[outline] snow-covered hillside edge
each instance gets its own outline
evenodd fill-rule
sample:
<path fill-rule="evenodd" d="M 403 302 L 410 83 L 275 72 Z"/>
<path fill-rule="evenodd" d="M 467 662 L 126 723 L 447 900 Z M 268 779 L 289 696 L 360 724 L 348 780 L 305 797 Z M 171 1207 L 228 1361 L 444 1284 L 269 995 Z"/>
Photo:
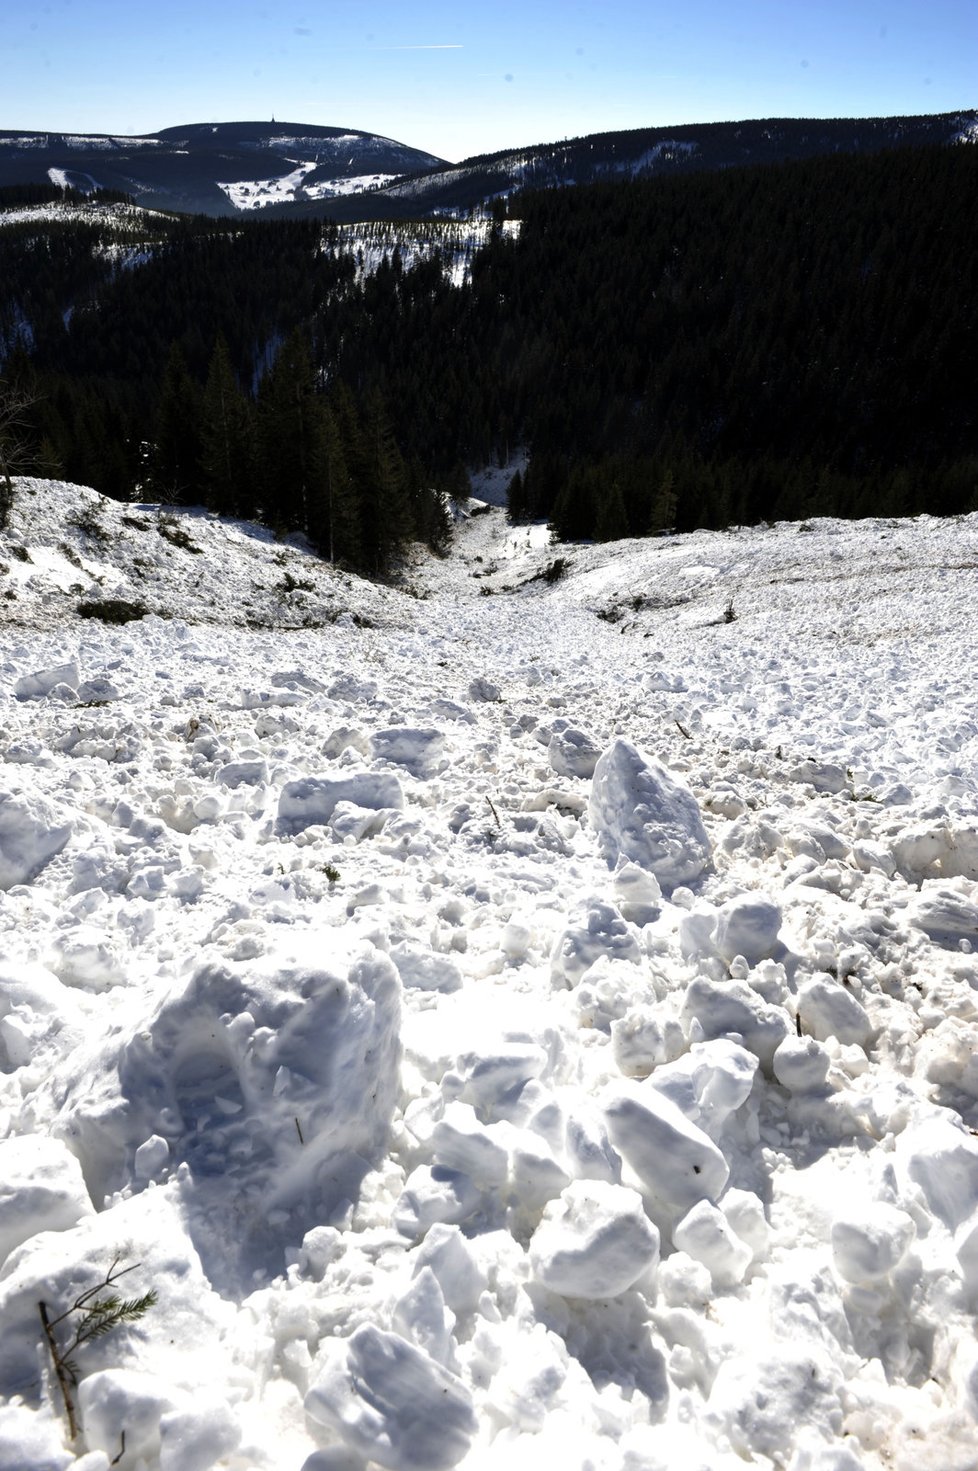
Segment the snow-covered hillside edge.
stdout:
<path fill-rule="evenodd" d="M 0 549 L 0 917 L 0 1469 L 350 1471 L 561 1467 L 562 1471 L 731 1471 L 746 1464 L 802 1471 L 967 1471 L 976 1464 L 978 1239 L 978 719 L 975 702 L 978 519 L 788 525 L 587 548 L 548 548 L 493 509 L 464 523 L 449 560 L 419 559 L 403 588 L 378 588 L 337 573 L 255 528 L 119 505 L 53 482 L 22 481 Z M 37 1304 L 56 1314 L 116 1263 L 132 1296 L 156 1289 L 156 1307 L 77 1352 L 79 1439 L 71 1448 Z M 77 613 L 107 599 L 149 610 L 124 625 Z"/>

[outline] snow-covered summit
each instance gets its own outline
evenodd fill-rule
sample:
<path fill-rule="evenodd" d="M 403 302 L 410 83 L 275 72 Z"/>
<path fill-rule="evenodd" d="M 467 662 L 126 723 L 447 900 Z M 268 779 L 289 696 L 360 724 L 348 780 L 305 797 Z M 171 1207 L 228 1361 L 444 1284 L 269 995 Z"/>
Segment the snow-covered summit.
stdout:
<path fill-rule="evenodd" d="M 974 1314 L 978 1299 L 978 732 L 973 695 L 978 519 L 804 523 L 591 547 L 561 547 L 473 502 L 448 560 L 419 557 L 400 587 L 372 587 L 246 525 L 113 503 L 55 482 L 21 481 L 0 550 L 0 925 L 0 1466 L 293 1471 L 523 1467 L 825 1471 L 972 1466 L 978 1404 Z M 36 1304 L 63 1311 L 116 1261 L 139 1266 L 124 1280 L 160 1298 L 144 1318 L 77 1351 L 79 1440 L 70 1448 Z"/>

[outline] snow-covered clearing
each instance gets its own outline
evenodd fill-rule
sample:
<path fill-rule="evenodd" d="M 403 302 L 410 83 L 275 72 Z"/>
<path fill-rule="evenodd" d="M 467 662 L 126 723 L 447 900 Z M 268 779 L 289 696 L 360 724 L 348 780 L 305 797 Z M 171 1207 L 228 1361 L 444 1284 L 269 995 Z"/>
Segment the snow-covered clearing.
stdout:
<path fill-rule="evenodd" d="M 746 1465 L 795 1471 L 968 1471 L 976 1465 L 978 1240 L 978 720 L 975 697 L 978 519 L 790 525 L 594 547 L 546 547 L 491 508 L 463 522 L 449 560 L 418 557 L 400 590 L 363 584 L 248 526 L 115 504 L 52 482 L 22 481 L 3 537 L 0 822 L 0 1468 L 232 1471 L 529 1471 L 733 1471 Z M 148 1314 L 77 1351 L 79 1442 L 71 1449 L 37 1306 L 54 1316 L 118 1263 L 128 1294 L 159 1293 Z M 143 603 L 150 615 L 118 627 L 75 612 L 97 599 Z"/>
<path fill-rule="evenodd" d="M 218 186 L 226 195 L 235 208 L 242 210 L 256 210 L 273 204 L 294 201 L 305 177 L 316 168 L 315 162 L 297 162 L 294 170 L 290 173 L 259 180 L 232 181 L 228 182 L 216 181 Z"/>

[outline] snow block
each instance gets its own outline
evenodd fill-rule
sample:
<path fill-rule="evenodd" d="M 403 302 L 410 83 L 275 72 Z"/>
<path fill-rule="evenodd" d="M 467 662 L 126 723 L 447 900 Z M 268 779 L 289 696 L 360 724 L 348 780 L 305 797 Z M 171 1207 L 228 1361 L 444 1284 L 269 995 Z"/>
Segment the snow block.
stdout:
<path fill-rule="evenodd" d="M 598 898 L 592 898 L 586 901 L 582 923 L 569 926 L 557 939 L 551 957 L 551 980 L 554 987 L 573 988 L 596 961 L 605 956 L 611 960 L 639 963 L 644 959 L 637 929 L 624 920 L 615 906 Z"/>
<path fill-rule="evenodd" d="M 241 969 L 206 963 L 123 1047 L 117 1068 L 125 1110 L 119 1110 L 115 1158 L 106 1155 L 107 1126 L 96 1105 L 90 1119 L 83 1108 L 78 1112 L 78 1147 L 91 1173 L 101 1159 L 104 1189 L 119 1188 L 118 1170 L 136 1173 L 135 1151 L 154 1133 L 168 1141 L 173 1166 L 186 1162 L 197 1180 L 230 1205 L 241 1190 L 270 1209 L 297 1213 L 296 1229 L 321 1217 L 348 1189 L 343 1174 L 359 1160 L 369 1159 L 385 1144 L 397 1094 L 400 1053 L 400 983 L 389 957 L 370 946 L 349 965 L 330 971 L 296 964 Z"/>
<path fill-rule="evenodd" d="M 72 832 L 71 823 L 61 823 L 54 808 L 45 799 L 0 792 L 0 890 L 6 890 L 18 884 L 30 883 L 50 860 L 64 848 Z"/>
<path fill-rule="evenodd" d="M 435 728 L 419 728 L 395 727 L 374 732 L 370 738 L 373 755 L 376 759 L 403 766 L 414 776 L 423 779 L 436 773 L 446 765 L 445 755 L 446 741 L 444 734 Z"/>
<path fill-rule="evenodd" d="M 631 1189 L 597 1180 L 575 1180 L 546 1209 L 529 1245 L 530 1263 L 536 1279 L 558 1294 L 592 1300 L 618 1296 L 658 1263 L 659 1233 L 645 1215 L 640 1195 Z"/>
<path fill-rule="evenodd" d="M 314 1420 L 335 1430 L 345 1442 L 367 1459 L 393 1471 L 447 1471 L 465 1456 L 477 1427 L 471 1397 L 463 1382 L 423 1351 L 399 1336 L 368 1324 L 358 1328 L 346 1344 L 329 1345 L 327 1365 L 305 1398 L 305 1408 Z"/>
<path fill-rule="evenodd" d="M 688 987 L 681 1009 L 681 1019 L 688 1033 L 695 1020 L 706 1039 L 726 1037 L 733 1033 L 739 1034 L 744 1046 L 758 1058 L 765 1069 L 770 1070 L 776 1049 L 790 1030 L 788 1019 L 783 1009 L 765 1002 L 757 993 L 744 983 L 736 981 L 719 983 L 698 976 Z"/>
<path fill-rule="evenodd" d="M 924 891 L 908 905 L 908 916 L 911 922 L 937 944 L 949 948 L 957 948 L 962 939 L 966 939 L 974 946 L 978 946 L 978 905 L 951 889 L 931 889 Z"/>
<path fill-rule="evenodd" d="M 949 1118 L 935 1117 L 905 1131 L 897 1140 L 897 1155 L 911 1181 L 920 1187 L 931 1210 L 953 1231 L 971 1216 L 978 1204 L 978 1139 L 952 1123 Z"/>
<path fill-rule="evenodd" d="M 729 1116 L 745 1102 L 751 1091 L 758 1064 L 756 1057 L 743 1047 L 725 1038 L 694 1045 L 689 1052 L 672 1062 L 656 1068 L 650 1078 L 650 1085 L 673 1102 L 689 1120 L 710 1134 L 719 1130 Z"/>
<path fill-rule="evenodd" d="M 753 1257 L 752 1249 L 734 1231 L 723 1212 L 707 1200 L 701 1200 L 686 1214 L 673 1231 L 673 1245 L 708 1268 L 714 1287 L 729 1288 L 741 1284 Z"/>
<path fill-rule="evenodd" d="M 61 1141 L 47 1136 L 24 1134 L 0 1141 L 0 1263 L 19 1245 L 40 1232 L 68 1230 L 84 1217 L 94 1213 L 78 1161 Z"/>
<path fill-rule="evenodd" d="M 875 1030 L 866 1011 L 842 983 L 833 980 L 828 976 L 816 975 L 800 984 L 798 992 L 798 1010 L 804 1029 L 820 1042 L 834 1036 L 840 1043 L 864 1045 L 872 1036 Z"/>
<path fill-rule="evenodd" d="M 160 1449 L 160 1422 L 163 1415 L 174 1409 L 174 1401 L 156 1375 L 131 1369 L 118 1368 L 98 1371 L 81 1380 L 78 1391 L 78 1405 L 85 1429 L 86 1441 L 90 1448 L 104 1451 L 109 1458 L 117 1454 L 124 1434 L 127 1454 L 133 1459 L 157 1457 Z"/>
<path fill-rule="evenodd" d="M 811 1036 L 801 1037 L 789 1033 L 779 1045 L 773 1057 L 773 1073 L 778 1082 L 793 1093 L 805 1093 L 817 1091 L 823 1088 L 831 1063 L 831 1056 L 824 1046 Z"/>
<path fill-rule="evenodd" d="M 689 789 L 656 760 L 641 753 L 633 744 L 619 737 L 600 758 L 594 772 L 590 802 L 590 820 L 603 856 L 613 868 L 623 857 L 652 872 L 664 890 L 669 891 L 700 876 L 710 860 L 710 845 L 696 801 Z"/>
<path fill-rule="evenodd" d="M 463 983 L 461 971 L 455 961 L 446 956 L 434 952 L 424 946 L 407 941 L 402 941 L 391 949 L 391 958 L 396 967 L 404 988 L 446 993 L 459 990 Z"/>
<path fill-rule="evenodd" d="M 569 726 L 552 734 L 548 747 L 548 760 L 553 771 L 560 776 L 582 778 L 592 778 L 601 753 L 600 748 L 586 732 Z"/>
<path fill-rule="evenodd" d="M 509 1168 L 509 1157 L 507 1149 L 498 1139 L 493 1137 L 492 1126 L 481 1125 L 472 1106 L 456 1100 L 448 1104 L 442 1119 L 436 1123 L 432 1132 L 431 1143 L 437 1164 L 465 1173 L 480 1185 L 497 1186 L 506 1182 Z"/>
<path fill-rule="evenodd" d="M 687 1209 L 701 1199 L 716 1199 L 727 1183 L 729 1168 L 721 1152 L 709 1137 L 686 1117 L 672 1100 L 647 1085 L 624 1083 L 612 1085 L 604 1099 L 604 1112 L 612 1142 L 655 1196 L 669 1204 Z"/>
<path fill-rule="evenodd" d="M 17 699 L 22 700 L 41 698 L 50 694 L 61 685 L 73 693 L 77 691 L 80 681 L 79 664 L 72 662 L 63 665 L 51 667 L 36 671 L 17 679 L 14 685 L 14 693 Z"/>
<path fill-rule="evenodd" d="M 850 1210 L 836 1219 L 831 1228 L 831 1244 L 836 1271 L 848 1283 L 857 1284 L 875 1281 L 885 1276 L 897 1267 L 908 1251 L 916 1235 L 916 1228 L 911 1216 L 883 1202 L 875 1202 L 859 1210 Z"/>
<path fill-rule="evenodd" d="M 390 809 L 403 810 L 404 796 L 399 780 L 394 774 L 363 771 L 352 776 L 340 777 L 302 778 L 285 784 L 280 795 L 277 827 L 280 835 L 294 835 L 310 826 L 327 824 L 339 802 L 350 802 L 361 808 L 373 810 Z"/>
<path fill-rule="evenodd" d="M 781 909 L 766 896 L 749 894 L 735 897 L 720 908 L 714 935 L 714 944 L 721 957 L 729 963 L 738 955 L 743 956 L 752 967 L 773 955 L 778 947 L 778 937 L 782 921 Z"/>
<path fill-rule="evenodd" d="M 779 1342 L 770 1358 L 764 1358 L 745 1352 L 730 1355 L 720 1366 L 708 1400 L 707 1419 L 729 1438 L 732 1447 L 746 1460 L 760 1456 L 769 1457 L 777 1464 L 786 1465 L 783 1454 L 789 1428 L 805 1424 L 818 1425 L 825 1436 L 839 1436 L 842 1426 L 842 1375 L 823 1350 L 814 1345 L 794 1347 L 789 1342 Z"/>

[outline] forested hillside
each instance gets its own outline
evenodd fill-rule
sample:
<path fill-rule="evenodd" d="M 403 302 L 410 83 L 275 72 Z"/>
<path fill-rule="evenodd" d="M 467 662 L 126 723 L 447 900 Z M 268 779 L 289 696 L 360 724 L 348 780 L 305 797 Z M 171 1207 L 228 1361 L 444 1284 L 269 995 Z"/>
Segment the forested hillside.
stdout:
<path fill-rule="evenodd" d="M 439 490 L 461 491 L 463 470 L 527 449 L 529 468 L 511 487 L 513 516 L 549 517 L 560 536 L 606 539 L 674 525 L 685 528 L 820 514 L 956 513 L 978 504 L 978 427 L 972 377 L 978 339 L 978 149 L 958 145 L 540 192 L 512 202 L 520 232 L 496 228 L 460 287 L 436 255 L 414 264 L 397 253 L 369 275 L 331 226 L 312 221 L 221 222 L 142 215 L 122 226 L 30 218 L 0 229 L 0 267 L 5 285 L 0 330 L 7 382 L 34 397 L 29 436 L 33 468 L 85 482 L 117 497 L 197 502 L 306 531 L 324 553 L 370 572 L 384 571 L 408 536 L 439 542 L 445 532 Z"/>

